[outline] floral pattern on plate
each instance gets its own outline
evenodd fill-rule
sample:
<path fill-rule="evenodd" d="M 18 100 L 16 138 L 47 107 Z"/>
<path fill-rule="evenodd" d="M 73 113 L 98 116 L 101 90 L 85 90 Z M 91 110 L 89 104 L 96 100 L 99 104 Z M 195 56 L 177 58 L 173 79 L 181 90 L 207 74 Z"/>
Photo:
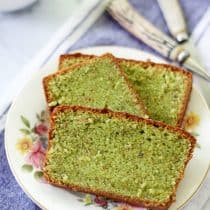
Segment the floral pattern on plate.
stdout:
<path fill-rule="evenodd" d="M 104 208 L 102 209 L 113 210 L 146 210 L 146 208 L 132 206 L 124 203 L 115 202 L 104 198 L 103 197 L 87 194 L 86 193 L 83 199 L 78 199 L 79 201 L 84 202 L 85 205 L 94 205 Z"/>
<path fill-rule="evenodd" d="M 190 111 L 192 112 L 187 113 L 184 119 L 183 126 L 186 131 L 187 131 L 196 138 L 198 136 L 200 135 L 196 132 L 196 127 L 198 126 L 200 122 L 200 118 L 199 115 L 194 112 Z M 196 142 L 196 147 L 200 149 L 201 148 L 198 142 Z"/>
<path fill-rule="evenodd" d="M 47 111 L 42 111 L 41 113 L 36 115 L 36 121 L 35 125 L 32 126 L 28 119 L 26 117 L 22 116 L 20 117 L 22 122 L 23 126 L 20 130 L 21 134 L 22 132 L 22 137 L 18 139 L 17 143 L 16 144 L 16 149 L 23 155 L 25 160 L 25 164 L 21 166 L 23 170 L 29 172 L 33 172 L 35 178 L 41 179 L 43 174 L 41 170 L 46 152 L 48 139 L 47 140 L 48 124 L 48 115 Z"/>
<path fill-rule="evenodd" d="M 184 128 L 189 131 L 196 127 L 199 123 L 200 119 L 198 115 L 197 114 L 193 112 L 190 112 L 185 116 L 184 121 Z"/>

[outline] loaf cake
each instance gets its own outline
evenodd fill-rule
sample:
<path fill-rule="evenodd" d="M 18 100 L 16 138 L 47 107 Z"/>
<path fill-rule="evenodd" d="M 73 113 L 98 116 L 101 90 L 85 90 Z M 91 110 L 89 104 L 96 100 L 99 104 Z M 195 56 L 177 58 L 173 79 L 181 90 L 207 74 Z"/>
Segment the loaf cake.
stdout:
<path fill-rule="evenodd" d="M 123 202 L 152 209 L 167 209 L 175 199 L 176 190 L 180 181 L 183 177 L 185 168 L 192 155 L 196 142 L 193 136 L 179 128 L 170 126 L 160 122 L 142 118 L 127 113 L 115 112 L 105 109 L 104 110 L 74 106 L 57 106 L 51 114 L 48 149 L 43 170 L 46 180 L 53 185 L 76 191 L 90 193 L 117 201 Z"/>
<path fill-rule="evenodd" d="M 190 96 L 192 85 L 192 74 L 180 68 L 173 66 L 165 64 L 159 64 L 151 62 L 146 62 L 131 60 L 121 59 L 117 60 L 122 69 L 127 75 L 130 82 L 136 90 L 137 93 L 142 100 L 147 109 L 148 114 L 150 118 L 156 120 L 161 121 L 168 124 L 177 126 L 181 126 L 183 121 L 188 102 Z M 69 67 L 69 66 L 89 60 L 96 56 L 77 53 L 75 54 L 65 55 L 61 55 L 59 65 L 59 69 L 64 69 Z"/>
<path fill-rule="evenodd" d="M 78 64 L 71 67 L 65 70 L 59 71 L 44 78 L 43 82 L 47 103 L 51 110 L 58 105 L 78 105 L 90 107 L 101 108 L 106 108 L 110 109 L 114 111 L 121 111 L 146 117 L 146 110 L 142 102 L 128 81 L 126 76 L 121 70 L 115 60 L 111 55 L 108 54 L 103 56 L 95 58 L 90 60 L 85 63 Z"/>

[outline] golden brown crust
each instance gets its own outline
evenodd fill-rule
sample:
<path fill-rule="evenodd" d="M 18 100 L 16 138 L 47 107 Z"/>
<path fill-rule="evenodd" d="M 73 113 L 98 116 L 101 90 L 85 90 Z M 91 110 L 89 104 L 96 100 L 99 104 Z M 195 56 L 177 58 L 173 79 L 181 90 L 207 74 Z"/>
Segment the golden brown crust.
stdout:
<path fill-rule="evenodd" d="M 75 53 L 73 54 L 66 54 L 60 55 L 59 61 L 58 70 L 62 70 L 65 68 L 62 68 L 62 64 L 64 60 L 68 59 L 77 58 L 82 58 L 80 57 L 87 59 L 91 59 L 97 57 L 93 55 L 82 54 L 80 53 Z"/>
<path fill-rule="evenodd" d="M 179 67 L 174 66 L 167 64 L 160 64 L 149 61 L 140 61 L 129 59 L 117 58 L 117 61 L 120 66 L 120 62 L 124 61 L 140 65 L 145 68 L 154 67 L 165 68 L 165 70 L 170 71 L 176 72 L 186 76 L 186 78 L 185 80 L 187 84 L 186 87 L 185 94 L 180 110 L 178 114 L 178 118 L 175 126 L 182 127 L 183 122 L 185 114 L 188 104 L 189 101 L 192 88 L 192 73 L 189 72 Z M 69 59 L 77 57 L 82 57 L 86 59 L 88 58 L 91 59 L 96 57 L 98 56 L 93 55 L 89 55 L 78 53 L 76 54 L 69 54 L 63 55 L 62 60 L 60 60 L 60 62 L 61 64 L 64 59 Z"/>
<path fill-rule="evenodd" d="M 66 185 L 62 182 L 58 182 L 52 178 L 51 178 L 49 174 L 44 169 L 44 175 L 47 181 L 52 184 L 61 187 L 75 191 L 90 193 L 108 198 L 114 200 L 128 203 L 132 205 L 140 206 L 156 210 L 161 210 L 168 209 L 171 204 L 175 201 L 175 195 L 178 185 L 182 179 L 184 175 L 184 171 L 188 162 L 192 158 L 193 150 L 194 150 L 196 141 L 194 137 L 187 132 L 177 127 L 170 126 L 161 122 L 143 118 L 123 112 L 114 112 L 110 110 L 106 109 L 100 109 L 90 108 L 78 106 L 57 106 L 51 114 L 50 124 L 51 126 L 48 134 L 49 138 L 48 151 L 51 146 L 51 142 L 54 136 L 53 135 L 54 128 L 56 116 L 61 112 L 70 111 L 76 112 L 77 111 L 85 112 L 89 112 L 97 114 L 105 114 L 114 117 L 122 119 L 122 118 L 138 122 L 142 122 L 161 128 L 165 128 L 173 132 L 175 132 L 184 137 L 188 139 L 191 145 L 190 150 L 189 148 L 188 156 L 185 162 L 185 166 L 178 179 L 176 180 L 176 184 L 172 193 L 169 199 L 164 202 L 160 203 L 156 202 L 152 202 L 148 200 L 141 200 L 137 198 L 130 198 L 132 197 L 118 195 L 110 192 L 104 192 L 100 190 L 89 188 L 84 187 L 76 185 Z M 45 164 L 43 165 L 47 165 L 48 155 L 46 155 Z"/>
<path fill-rule="evenodd" d="M 108 58 L 115 64 L 123 78 L 124 78 L 127 85 L 132 94 L 135 99 L 134 102 L 139 106 L 141 113 L 142 111 L 144 115 L 147 115 L 147 112 L 145 107 L 142 101 L 139 97 L 135 90 L 134 90 L 132 86 L 128 80 L 127 77 L 119 66 L 114 57 L 110 54 L 105 54 L 101 56 L 91 59 L 91 61 L 87 61 L 80 64 L 76 64 L 71 67 L 70 68 L 58 71 L 43 78 L 43 85 L 45 96 L 47 103 L 50 103 L 52 99 L 50 95 L 50 93 L 48 89 L 48 83 L 51 79 L 63 74 L 67 73 L 67 72 L 76 70 L 80 67 L 87 64 L 92 61 L 95 60 L 99 59 Z M 51 109 L 52 111 L 52 107 L 48 107 L 50 111 Z M 77 56 L 79 56 L 78 53 Z"/>

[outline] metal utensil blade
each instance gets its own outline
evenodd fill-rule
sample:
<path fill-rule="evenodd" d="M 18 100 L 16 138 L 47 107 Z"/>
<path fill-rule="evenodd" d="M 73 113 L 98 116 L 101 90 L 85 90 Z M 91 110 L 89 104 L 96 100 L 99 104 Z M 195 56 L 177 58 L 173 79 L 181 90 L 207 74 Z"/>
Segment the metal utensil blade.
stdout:
<path fill-rule="evenodd" d="M 200 75 L 209 81 L 210 81 L 210 76 L 206 70 L 194 59 L 190 56 L 183 62 L 182 66 L 186 68 L 187 69 L 191 70 L 192 72 L 196 72 L 195 73 Z"/>

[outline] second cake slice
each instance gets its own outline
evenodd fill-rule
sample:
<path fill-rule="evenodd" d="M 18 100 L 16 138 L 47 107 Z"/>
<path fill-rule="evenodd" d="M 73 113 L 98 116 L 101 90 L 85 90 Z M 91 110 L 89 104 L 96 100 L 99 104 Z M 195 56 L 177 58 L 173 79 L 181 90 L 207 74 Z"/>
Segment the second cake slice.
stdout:
<path fill-rule="evenodd" d="M 47 101 L 48 105 L 51 109 L 58 105 L 76 105 L 92 107 L 99 108 L 106 108 L 110 109 L 114 111 L 121 111 L 126 112 L 140 116 L 146 116 L 146 111 L 143 104 L 127 80 L 126 77 L 120 69 L 115 61 L 111 55 L 105 55 L 100 57 L 93 59 L 85 63 L 73 66 L 69 69 L 57 72 L 44 78 L 43 82 Z"/>
<path fill-rule="evenodd" d="M 151 119 L 161 121 L 168 124 L 182 127 L 183 120 L 190 96 L 191 91 L 192 87 L 192 74 L 180 68 L 171 65 L 163 64 L 159 64 L 148 61 L 147 62 L 132 60 L 121 59 L 117 58 L 117 61 L 121 69 L 124 71 L 133 87 L 147 108 L 148 115 Z M 78 63 L 81 63 L 91 59 L 93 59 L 97 56 L 77 53 L 73 54 L 60 55 L 59 70 L 67 68 Z"/>

